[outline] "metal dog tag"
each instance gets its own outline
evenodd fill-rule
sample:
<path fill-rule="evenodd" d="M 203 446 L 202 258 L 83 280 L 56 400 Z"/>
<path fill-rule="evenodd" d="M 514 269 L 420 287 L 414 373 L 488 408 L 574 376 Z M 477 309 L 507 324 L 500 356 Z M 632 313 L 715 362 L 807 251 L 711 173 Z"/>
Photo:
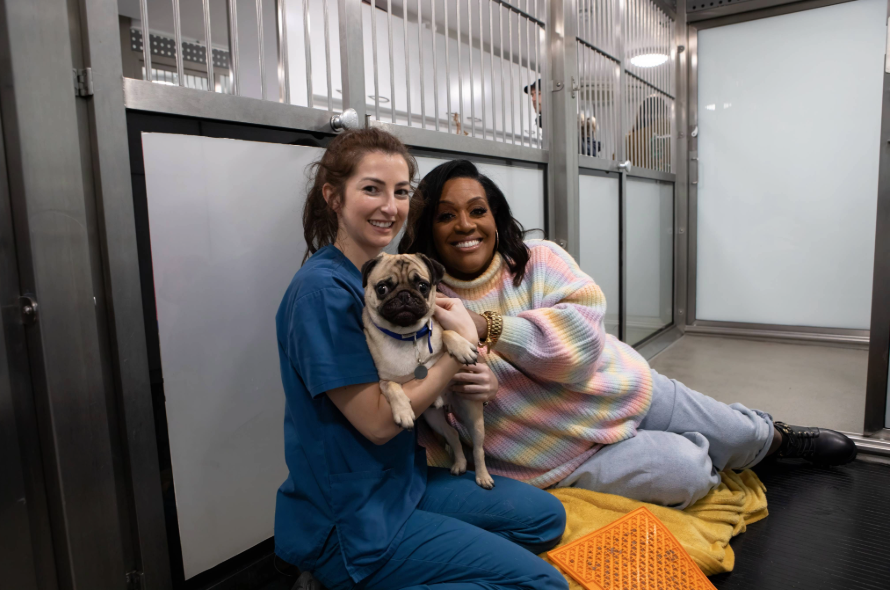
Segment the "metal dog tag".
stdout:
<path fill-rule="evenodd" d="M 425 378 L 428 374 L 428 370 L 422 363 L 415 368 L 414 373 L 415 378 L 421 380 Z"/>

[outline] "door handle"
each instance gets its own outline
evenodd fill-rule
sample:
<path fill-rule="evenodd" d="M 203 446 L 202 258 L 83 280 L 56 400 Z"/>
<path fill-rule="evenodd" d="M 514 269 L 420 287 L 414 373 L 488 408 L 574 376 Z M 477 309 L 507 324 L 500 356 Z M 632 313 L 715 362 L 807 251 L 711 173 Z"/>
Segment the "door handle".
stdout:
<path fill-rule="evenodd" d="M 618 168 L 626 173 L 630 173 L 632 169 L 632 165 L 630 161 L 626 160 L 625 162 L 621 163 L 618 164 Z"/>

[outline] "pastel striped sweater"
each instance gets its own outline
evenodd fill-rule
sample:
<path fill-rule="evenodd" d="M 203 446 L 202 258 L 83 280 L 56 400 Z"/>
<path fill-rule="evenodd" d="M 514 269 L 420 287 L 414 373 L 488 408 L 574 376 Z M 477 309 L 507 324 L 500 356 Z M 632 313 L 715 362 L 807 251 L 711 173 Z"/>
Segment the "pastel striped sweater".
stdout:
<path fill-rule="evenodd" d="M 501 383 L 496 397 L 485 409 L 485 448 L 488 471 L 544 488 L 561 481 L 604 445 L 634 437 L 638 424 L 649 409 L 652 392 L 651 372 L 647 362 L 633 349 L 605 332 L 603 321 L 607 305 L 601 289 L 579 267 L 572 257 L 552 241 L 528 240 L 531 255 L 523 282 L 514 288 L 512 275 L 498 253 L 485 273 L 473 281 L 461 281 L 447 275 L 439 288 L 446 295 L 460 298 L 468 309 L 478 313 L 493 309 L 503 314 L 504 328 L 498 344 L 484 358 Z M 427 448 L 430 465 L 450 467 L 452 461 L 442 442 L 425 427 L 418 432 L 420 443 Z M 469 431 L 449 415 L 465 444 L 472 445 Z"/>

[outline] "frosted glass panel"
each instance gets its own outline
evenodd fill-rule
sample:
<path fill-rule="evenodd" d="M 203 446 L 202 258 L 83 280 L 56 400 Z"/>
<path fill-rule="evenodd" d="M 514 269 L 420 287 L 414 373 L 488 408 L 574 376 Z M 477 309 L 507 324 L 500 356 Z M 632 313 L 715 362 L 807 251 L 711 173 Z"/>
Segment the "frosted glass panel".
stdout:
<path fill-rule="evenodd" d="M 543 231 L 530 233 L 528 237 L 543 237 L 544 223 L 544 171 L 538 168 L 532 168 L 491 164 L 474 163 L 481 173 L 491 178 L 504 194 L 507 199 L 514 217 L 520 221 L 526 230 L 538 229 Z M 450 160 L 430 157 L 416 157 L 419 167 L 419 177 L 422 178 L 435 167 Z"/>
<path fill-rule="evenodd" d="M 699 145 L 696 318 L 706 320 L 863 329 L 869 328 L 873 264 L 887 5 L 885 0 L 859 0 L 847 3 L 701 31 L 698 38 Z"/>
<path fill-rule="evenodd" d="M 633 345 L 672 323 L 673 293 L 673 184 L 656 181 L 628 178 L 626 185 L 627 243 L 627 324 L 625 341 Z"/>
<path fill-rule="evenodd" d="M 301 220 L 306 165 L 321 156 L 322 149 L 180 135 L 142 134 L 159 338 L 179 529 L 186 578 L 192 577 L 272 536 L 276 490 L 288 475 L 283 456 L 284 393 L 281 385 L 274 318 L 283 293 L 300 264 L 305 251 Z"/>
<path fill-rule="evenodd" d="M 583 271 L 592 277 L 604 292 L 607 303 L 605 326 L 608 333 L 618 336 L 619 305 L 619 181 L 617 177 L 590 176 L 581 174 L 579 178 L 580 200 L 580 258 L 579 263 Z"/>

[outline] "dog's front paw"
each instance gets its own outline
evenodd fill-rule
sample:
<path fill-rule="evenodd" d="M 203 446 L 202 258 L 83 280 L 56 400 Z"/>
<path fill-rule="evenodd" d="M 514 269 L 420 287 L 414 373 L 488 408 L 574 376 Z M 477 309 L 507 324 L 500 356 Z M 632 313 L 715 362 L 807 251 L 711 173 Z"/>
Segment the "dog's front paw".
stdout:
<path fill-rule="evenodd" d="M 485 489 L 490 490 L 495 487 L 495 483 L 493 479 L 490 474 L 486 471 L 481 471 L 477 470 L 476 475 L 476 483 L 481 487 Z"/>
<path fill-rule="evenodd" d="M 414 424 L 416 417 L 410 405 L 401 406 L 399 407 L 393 407 L 393 417 L 396 424 L 406 430 L 413 430 Z"/>
<path fill-rule="evenodd" d="M 476 346 L 455 332 L 451 331 L 446 331 L 443 335 L 443 341 L 450 355 L 459 362 L 465 365 L 472 365 L 477 362 L 479 353 Z"/>
<path fill-rule="evenodd" d="M 464 474 L 467 470 L 467 461 L 465 457 L 461 456 L 461 457 L 455 459 L 450 471 L 452 475 L 458 476 Z"/>

